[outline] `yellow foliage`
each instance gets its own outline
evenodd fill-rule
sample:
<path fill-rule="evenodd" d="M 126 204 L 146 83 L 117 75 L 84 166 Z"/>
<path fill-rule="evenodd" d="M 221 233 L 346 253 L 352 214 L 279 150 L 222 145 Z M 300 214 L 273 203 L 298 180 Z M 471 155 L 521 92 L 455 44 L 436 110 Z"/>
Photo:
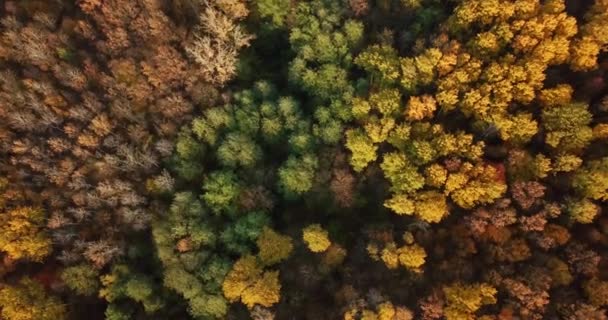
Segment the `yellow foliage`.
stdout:
<path fill-rule="evenodd" d="M 553 172 L 570 172 L 575 170 L 579 168 L 582 164 L 583 160 L 579 157 L 575 155 L 567 154 L 561 154 L 557 155 L 553 164 Z"/>
<path fill-rule="evenodd" d="M 447 170 L 441 165 L 436 163 L 429 166 L 425 169 L 425 175 L 426 181 L 425 179 L 427 185 L 438 188 L 444 185 L 446 181 L 447 177 Z"/>
<path fill-rule="evenodd" d="M 450 89 L 446 90 L 442 90 L 437 92 L 435 96 L 436 100 L 440 106 L 444 108 L 449 111 L 449 110 L 453 110 L 455 108 L 459 101 L 459 93 L 457 89 Z"/>
<path fill-rule="evenodd" d="M 415 211 L 415 205 L 413 201 L 407 195 L 403 194 L 395 194 L 390 200 L 385 201 L 384 206 L 392 210 L 396 213 L 400 215 L 412 215 Z"/>
<path fill-rule="evenodd" d="M 470 209 L 480 204 L 487 204 L 491 203 L 505 192 L 507 188 L 505 182 L 498 179 L 496 170 L 493 166 L 479 164 L 474 166 L 470 164 L 466 163 L 461 166 L 460 172 L 448 175 L 445 188 L 445 193 L 449 195 L 456 204 L 465 209 Z"/>
<path fill-rule="evenodd" d="M 381 259 L 384 264 L 390 269 L 395 269 L 401 266 L 406 268 L 411 271 L 417 272 L 421 272 L 420 268 L 424 265 L 426 257 L 426 252 L 423 247 L 422 247 L 417 244 L 405 245 L 398 248 L 395 242 L 388 242 L 380 252 L 376 244 L 368 244 L 368 253 L 373 260 Z"/>
<path fill-rule="evenodd" d="M 538 178 L 543 178 L 547 177 L 548 173 L 551 172 L 552 168 L 551 164 L 551 160 L 542 154 L 537 154 L 534 159 L 533 165 L 534 171 L 534 176 Z"/>
<path fill-rule="evenodd" d="M 432 96 L 428 95 L 424 95 L 419 97 L 415 96 L 411 96 L 407 104 L 406 114 L 406 118 L 411 121 L 421 120 L 425 118 L 430 118 L 433 116 L 433 112 L 436 110 L 437 104 L 435 100 Z"/>
<path fill-rule="evenodd" d="M 366 250 L 368 253 L 368 254 L 372 260 L 376 261 L 380 260 L 380 255 L 379 257 L 380 251 L 379 247 L 376 244 L 372 243 L 371 243 L 367 245 Z"/>
<path fill-rule="evenodd" d="M 491 118 L 493 122 L 499 130 L 500 135 L 503 140 L 518 144 L 524 144 L 530 141 L 530 140 L 538 131 L 538 123 L 533 119 L 531 114 L 527 113 L 521 113 L 514 116 L 510 115 L 506 117 L 500 115 L 492 117 Z"/>
<path fill-rule="evenodd" d="M 261 276 L 263 271 L 261 267 L 257 264 L 256 257 L 251 255 L 246 255 L 237 260 L 224 280 L 222 287 L 223 293 L 228 300 L 233 302 L 239 300 L 242 294 L 246 289 L 254 284 L 257 279 Z"/>
<path fill-rule="evenodd" d="M 259 253 L 258 255 L 263 265 L 270 265 L 275 264 L 283 260 L 287 259 L 293 250 L 293 246 L 291 238 L 288 236 L 282 235 L 267 227 L 265 227 L 257 240 L 257 245 L 259 249 Z"/>
<path fill-rule="evenodd" d="M 27 277 L 22 277 L 18 284 L 11 285 L 4 282 L 0 288 L 0 318 L 6 320 L 61 320 L 68 319 L 68 311 L 66 305 L 57 297 L 52 295 L 48 295 L 44 287 L 38 282 Z"/>
<path fill-rule="evenodd" d="M 424 191 L 416 194 L 415 209 L 414 211 L 417 216 L 424 221 L 431 223 L 435 223 L 439 222 L 446 216 L 448 212 L 447 207 L 446 197 L 442 194 L 436 191 Z"/>
<path fill-rule="evenodd" d="M 32 261 L 41 262 L 51 251 L 52 244 L 51 241 L 44 232 L 44 222 L 45 216 L 43 210 L 39 208 L 23 207 L 19 207 L 7 212 L 0 214 L 0 251 L 5 251 L 12 260 L 27 259 Z"/>
<path fill-rule="evenodd" d="M 601 208 L 590 200 L 586 199 L 583 199 L 578 201 L 572 201 L 568 203 L 567 208 L 571 218 L 580 223 L 587 224 L 592 223 L 594 219 L 600 212 Z"/>
<path fill-rule="evenodd" d="M 495 296 L 497 292 L 495 288 L 485 283 L 469 285 L 461 284 L 458 283 L 450 286 L 444 286 L 443 289 L 447 304 L 444 308 L 444 315 L 447 320 L 474 320 L 475 318 L 474 313 L 484 305 L 493 304 L 497 302 Z"/>
<path fill-rule="evenodd" d="M 354 170 L 358 172 L 362 171 L 368 164 L 376 159 L 377 146 L 373 144 L 372 140 L 362 131 L 359 129 L 350 129 L 346 131 L 346 146 L 352 153 L 350 160 L 350 162 Z"/>
<path fill-rule="evenodd" d="M 351 110 L 354 117 L 358 119 L 363 119 L 368 116 L 369 111 L 371 110 L 371 106 L 368 101 L 365 100 L 357 97 L 358 98 L 353 98 L 352 103 L 352 108 Z"/>
<path fill-rule="evenodd" d="M 539 101 L 543 107 L 549 107 L 560 106 L 565 105 L 571 102 L 573 91 L 572 87 L 567 84 L 561 84 L 553 88 L 545 89 L 541 90 L 538 97 Z"/>
<path fill-rule="evenodd" d="M 387 244 L 381 252 L 381 256 L 380 256 L 385 265 L 390 269 L 396 269 L 399 265 L 399 254 L 395 243 L 393 242 Z"/>
<path fill-rule="evenodd" d="M 373 118 L 366 124 L 365 124 L 364 128 L 367 134 L 373 143 L 382 143 L 388 138 L 389 134 L 394 127 L 395 126 L 395 122 L 393 118 L 383 118 L 379 120 Z"/>
<path fill-rule="evenodd" d="M 407 123 L 402 123 L 395 126 L 393 130 L 389 133 L 388 142 L 396 148 L 402 150 L 404 146 L 409 139 L 411 127 Z"/>
<path fill-rule="evenodd" d="M 413 91 L 420 85 L 429 85 L 435 78 L 438 64 L 442 57 L 441 51 L 435 48 L 429 48 L 422 54 L 413 58 L 403 58 L 400 60 L 401 68 L 401 78 L 400 83 L 405 90 L 409 92 Z"/>
<path fill-rule="evenodd" d="M 224 280 L 222 287 L 223 294 L 229 301 L 234 302 L 240 300 L 250 309 L 257 305 L 269 307 L 278 302 L 280 298 L 280 290 L 281 286 L 278 277 L 280 272 L 276 271 L 268 271 L 264 272 L 263 268 L 258 264 L 255 256 L 247 255 L 240 258 L 234 265 Z"/>
<path fill-rule="evenodd" d="M 426 254 L 424 248 L 416 244 L 411 245 L 407 245 L 402 247 L 398 249 L 399 257 L 399 261 L 401 265 L 411 270 L 418 271 L 421 266 L 425 264 Z"/>
<path fill-rule="evenodd" d="M 312 252 L 324 252 L 330 247 L 331 243 L 328 236 L 328 232 L 322 228 L 319 224 L 313 224 L 303 229 L 303 239 L 304 241 Z"/>
<path fill-rule="evenodd" d="M 497 53 L 501 48 L 501 39 L 493 32 L 480 32 L 475 38 L 472 43 L 472 45 L 479 55 L 491 55 Z"/>
<path fill-rule="evenodd" d="M 366 309 L 361 312 L 361 316 L 360 320 L 378 320 L 377 314 L 375 312 Z"/>
<path fill-rule="evenodd" d="M 595 69 L 597 66 L 597 56 L 599 55 L 601 47 L 593 38 L 589 37 L 583 37 L 582 39 L 578 39 L 572 43 L 571 50 L 571 59 L 570 63 L 573 70 L 578 71 L 587 71 Z"/>
<path fill-rule="evenodd" d="M 242 294 L 241 301 L 250 309 L 256 305 L 260 305 L 265 307 L 269 307 L 280 301 L 280 292 L 281 286 L 279 280 L 279 271 L 268 271 L 263 274 L 261 278 L 257 279 L 253 285 L 245 289 Z"/>
<path fill-rule="evenodd" d="M 359 306 L 360 307 L 355 306 L 344 313 L 343 320 L 353 320 L 357 319 L 362 320 L 412 320 L 413 318 L 412 312 L 408 309 L 404 307 L 398 306 L 394 306 L 390 301 L 386 301 L 381 303 L 376 306 L 375 311 Z"/>
<path fill-rule="evenodd" d="M 417 190 L 424 186 L 424 177 L 417 172 L 417 167 L 412 164 L 404 154 L 395 152 L 384 154 L 384 158 L 381 167 L 386 178 L 391 182 L 392 186 L 391 190 L 395 192 L 409 192 Z"/>
<path fill-rule="evenodd" d="M 371 94 L 369 100 L 370 105 L 380 112 L 382 115 L 389 116 L 399 110 L 401 106 L 401 95 L 398 89 L 386 89 L 381 91 Z"/>
<path fill-rule="evenodd" d="M 377 308 L 378 312 L 378 320 L 392 320 L 395 315 L 395 308 L 391 302 L 385 302 L 380 304 Z"/>

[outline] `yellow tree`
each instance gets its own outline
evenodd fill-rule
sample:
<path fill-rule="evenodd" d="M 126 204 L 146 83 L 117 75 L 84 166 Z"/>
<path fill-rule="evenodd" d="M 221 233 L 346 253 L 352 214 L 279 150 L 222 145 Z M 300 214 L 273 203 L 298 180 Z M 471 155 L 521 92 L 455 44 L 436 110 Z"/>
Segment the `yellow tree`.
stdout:
<path fill-rule="evenodd" d="M 269 307 L 278 302 L 280 298 L 280 292 L 279 271 L 264 271 L 262 266 L 258 263 L 257 257 L 250 255 L 245 255 L 238 260 L 227 275 L 222 285 L 223 294 L 229 301 L 234 302 L 239 300 L 251 309 L 256 305 L 260 305 L 265 307 Z"/>
<path fill-rule="evenodd" d="M 411 121 L 421 120 L 425 118 L 432 118 L 434 111 L 436 110 L 437 104 L 433 96 L 429 95 L 425 95 L 421 96 L 411 96 L 407 104 L 405 114 L 407 119 Z"/>
<path fill-rule="evenodd" d="M 351 129 L 346 131 L 346 146 L 352 153 L 350 162 L 354 170 L 358 172 L 362 171 L 368 164 L 376 159 L 377 155 L 376 156 L 377 147 L 369 137 L 360 129 Z"/>
<path fill-rule="evenodd" d="M 66 318 L 66 307 L 62 304 L 60 300 L 53 296 L 47 296 L 43 286 L 35 281 L 28 278 L 23 278 L 17 285 L 11 286 L 4 286 L 0 291 L 0 318 L 8 320 L 61 320 Z"/>
<path fill-rule="evenodd" d="M 452 285 L 443 287 L 443 291 L 446 298 L 447 304 L 444 310 L 444 314 L 447 320 L 475 320 L 475 312 L 484 305 L 492 304 L 496 303 L 496 297 L 497 290 L 493 287 L 485 283 L 468 285 L 458 283 Z"/>
<path fill-rule="evenodd" d="M 43 231 L 45 215 L 42 209 L 29 207 L 18 207 L 0 215 L 0 250 L 6 252 L 13 260 L 26 259 L 39 262 L 43 260 L 51 251 L 51 241 Z"/>
<path fill-rule="evenodd" d="M 328 232 L 322 228 L 319 224 L 313 224 L 303 229 L 303 239 L 304 241 L 312 252 L 324 252 L 330 247 L 331 243 L 329 239 Z"/>

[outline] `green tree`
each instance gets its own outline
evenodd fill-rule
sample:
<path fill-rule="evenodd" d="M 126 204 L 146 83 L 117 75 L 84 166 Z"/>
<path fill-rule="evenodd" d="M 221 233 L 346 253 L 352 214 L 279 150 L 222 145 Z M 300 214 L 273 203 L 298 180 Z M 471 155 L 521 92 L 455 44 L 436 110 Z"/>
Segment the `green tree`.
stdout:
<path fill-rule="evenodd" d="M 225 138 L 221 141 L 217 150 L 217 154 L 219 161 L 223 166 L 230 167 L 242 166 L 248 168 L 252 167 L 261 159 L 262 153 L 260 148 L 252 139 L 252 138 L 241 133 L 235 132 L 227 134 Z"/>
<path fill-rule="evenodd" d="M 257 10 L 261 17 L 265 18 L 269 18 L 273 25 L 278 27 L 282 27 L 285 25 L 287 16 L 289 13 L 290 7 L 290 3 L 285 1 L 279 0 L 255 0 Z"/>
<path fill-rule="evenodd" d="M 225 170 L 227 171 L 217 171 L 210 174 L 205 180 L 203 187 L 204 192 L 201 197 L 212 211 L 217 214 L 224 212 L 229 213 L 234 213 L 236 210 L 236 201 L 241 191 L 241 186 L 238 177 L 233 172 Z"/>
<path fill-rule="evenodd" d="M 312 187 L 318 163 L 316 155 L 310 154 L 306 154 L 302 156 L 295 156 L 291 155 L 283 165 L 279 168 L 278 173 L 279 180 L 278 182 L 279 188 L 286 197 L 293 197 L 301 195 L 309 191 Z"/>
<path fill-rule="evenodd" d="M 591 161 L 582 168 L 576 171 L 573 180 L 573 188 L 583 196 L 596 200 L 601 200 L 603 201 L 608 200 L 608 157 L 605 157 L 599 160 Z"/>
<path fill-rule="evenodd" d="M 225 228 L 221 233 L 220 238 L 225 247 L 232 252 L 240 254 L 244 254 L 251 251 L 251 246 L 262 232 L 263 228 L 269 223 L 270 218 L 266 213 L 258 211 L 251 212 L 239 218 L 232 224 Z"/>
<path fill-rule="evenodd" d="M 589 125 L 592 119 L 592 115 L 588 110 L 588 105 L 581 103 L 573 103 L 565 105 L 542 110 L 542 125 L 546 131 L 546 143 L 553 148 L 562 152 L 577 151 L 584 149 L 591 141 L 593 137 L 593 133 L 592 129 Z"/>
<path fill-rule="evenodd" d="M 78 294 L 89 296 L 96 294 L 100 287 L 99 278 L 99 272 L 88 264 L 79 265 L 68 267 L 62 271 L 61 276 L 62 281 L 72 290 Z"/>
<path fill-rule="evenodd" d="M 360 129 L 350 129 L 346 131 L 346 146 L 351 152 L 350 162 L 354 170 L 358 172 L 362 171 L 369 163 L 376 160 L 377 154 L 376 155 L 377 147 L 367 135 Z"/>
<path fill-rule="evenodd" d="M 374 81 L 378 81 L 380 87 L 395 83 L 400 78 L 400 66 L 398 56 L 396 50 L 389 45 L 373 45 L 368 47 L 356 57 L 354 61 L 357 65 L 369 73 Z"/>
<path fill-rule="evenodd" d="M 142 304 L 146 312 L 150 314 L 160 310 L 164 305 L 163 297 L 160 293 L 160 289 L 154 280 L 145 275 L 134 272 L 126 264 L 118 264 L 111 267 L 111 273 L 101 276 L 102 289 L 99 292 L 99 296 L 107 300 L 109 303 L 116 302 L 122 299 L 130 298 L 137 302 Z"/>

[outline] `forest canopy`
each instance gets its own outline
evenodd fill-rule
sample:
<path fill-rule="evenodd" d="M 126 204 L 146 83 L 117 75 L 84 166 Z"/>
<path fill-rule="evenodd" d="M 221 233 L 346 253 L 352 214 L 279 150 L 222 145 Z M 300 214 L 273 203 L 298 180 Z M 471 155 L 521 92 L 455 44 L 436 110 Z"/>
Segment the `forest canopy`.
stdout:
<path fill-rule="evenodd" d="M 412 320 L 608 319 L 608 0 L 8 0 L 0 2 L 0 318 L 5 320 L 274 319 Z"/>

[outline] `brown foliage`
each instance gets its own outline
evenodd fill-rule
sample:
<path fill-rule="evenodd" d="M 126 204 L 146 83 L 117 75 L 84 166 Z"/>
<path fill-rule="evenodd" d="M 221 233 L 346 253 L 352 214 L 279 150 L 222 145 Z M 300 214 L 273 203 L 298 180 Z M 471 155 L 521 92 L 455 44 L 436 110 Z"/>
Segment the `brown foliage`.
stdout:
<path fill-rule="evenodd" d="M 511 192 L 514 200 L 525 210 L 529 209 L 538 201 L 536 200 L 544 196 L 546 187 L 539 183 L 535 181 L 526 182 L 518 181 L 513 183 L 511 187 Z"/>
<path fill-rule="evenodd" d="M 185 27 L 180 29 L 163 10 L 163 2 L 159 0 L 80 0 L 76 7 L 63 10 L 49 10 L 28 17 L 29 11 L 16 10 L 4 18 L 0 41 L 0 59 L 7 67 L 0 74 L 0 150 L 11 162 L 0 166 L 0 174 L 10 177 L 10 183 L 17 186 L 35 180 L 42 188 L 36 197 L 46 206 L 52 209 L 48 225 L 54 235 L 58 236 L 65 261 L 74 261 L 76 256 L 83 256 L 100 268 L 123 252 L 122 238 L 125 230 L 141 230 L 147 226 L 151 211 L 146 195 L 146 178 L 157 173 L 159 161 L 171 155 L 178 128 L 190 119 L 196 105 L 204 101 L 198 91 L 209 82 L 219 86 L 232 77 L 238 49 L 246 45 L 249 38 L 236 23 L 248 13 L 243 1 L 226 0 L 209 3 L 200 13 L 206 16 L 199 26 L 192 26 L 190 34 L 209 42 L 219 56 L 214 60 L 205 60 L 187 54 L 193 42 Z M 75 235 L 67 237 L 68 230 L 76 229 Z"/>
<path fill-rule="evenodd" d="M 350 8 L 356 17 L 357 16 L 362 16 L 367 14 L 369 10 L 369 5 L 368 0 L 349 0 L 349 4 Z"/>
<path fill-rule="evenodd" d="M 346 169 L 334 169 L 331 182 L 330 183 L 330 189 L 334 195 L 336 202 L 342 207 L 347 208 L 352 207 L 354 200 L 355 177 Z"/>

